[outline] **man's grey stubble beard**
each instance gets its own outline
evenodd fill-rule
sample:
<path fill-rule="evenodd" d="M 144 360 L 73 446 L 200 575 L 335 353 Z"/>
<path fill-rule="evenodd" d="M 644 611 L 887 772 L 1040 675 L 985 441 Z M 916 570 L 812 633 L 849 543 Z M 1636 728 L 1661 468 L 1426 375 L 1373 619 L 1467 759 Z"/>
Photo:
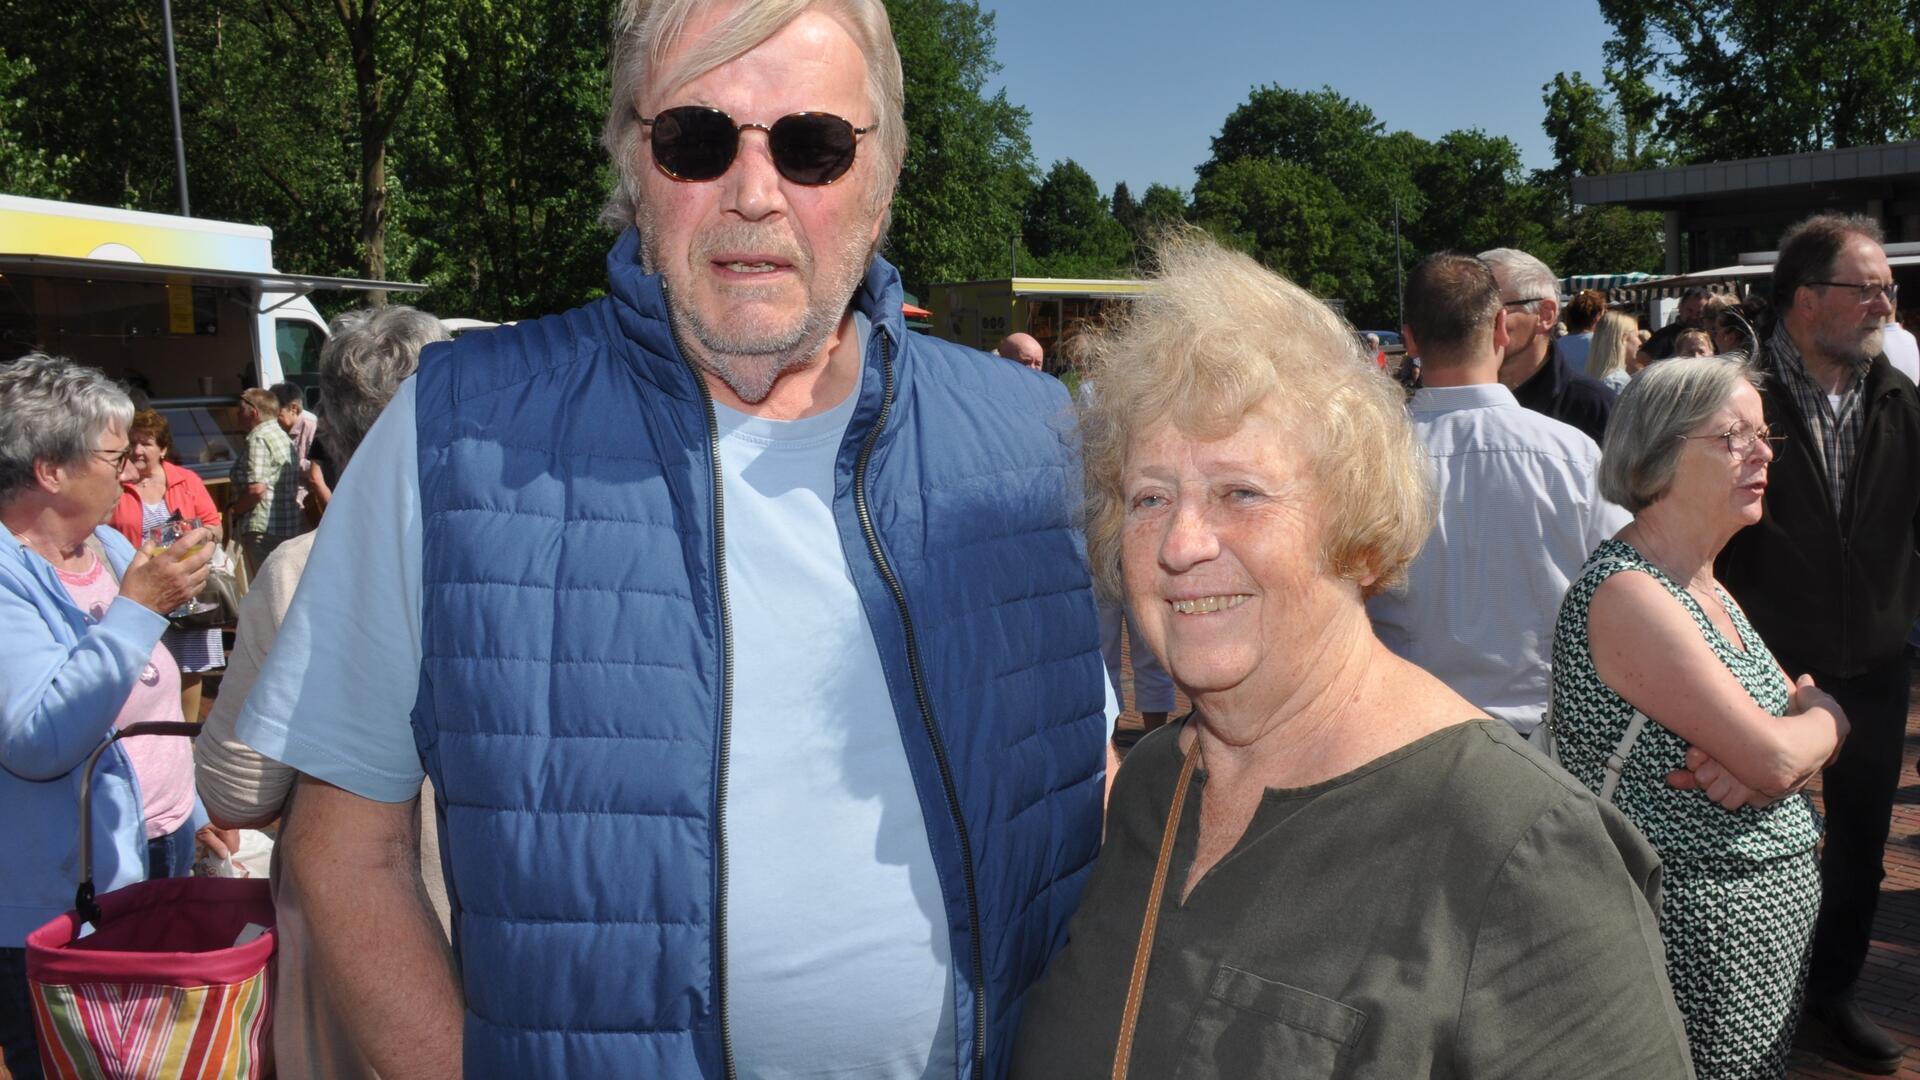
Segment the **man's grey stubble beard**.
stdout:
<path fill-rule="evenodd" d="M 751 338 L 736 336 L 723 327 L 710 325 L 691 304 L 677 302 L 669 277 L 654 254 L 657 249 L 651 217 L 643 209 L 635 216 L 641 235 L 642 266 L 650 273 L 660 274 L 676 343 L 697 367 L 725 383 L 742 402 L 755 405 L 766 400 L 781 375 L 813 365 L 826 342 L 836 330 L 878 247 L 861 243 L 857 232 L 850 233 L 842 253 L 845 280 L 825 282 L 824 303 L 810 302 L 798 323 L 788 332 Z"/>

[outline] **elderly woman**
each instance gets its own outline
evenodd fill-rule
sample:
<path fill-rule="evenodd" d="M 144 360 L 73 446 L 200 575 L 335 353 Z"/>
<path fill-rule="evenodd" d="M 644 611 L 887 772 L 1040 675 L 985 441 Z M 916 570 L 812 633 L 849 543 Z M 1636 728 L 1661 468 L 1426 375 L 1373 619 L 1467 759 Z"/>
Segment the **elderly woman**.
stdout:
<path fill-rule="evenodd" d="M 148 556 L 104 524 L 133 474 L 129 428 L 135 409 L 126 394 L 94 369 L 32 353 L 0 370 L 0 516 L 10 536 L 0 555 L 0 818 L 8 837 L 0 847 L 0 1046 L 14 1078 L 38 1077 L 40 1069 L 24 976 L 24 942 L 28 933 L 71 907 L 79 877 L 76 853 L 81 765 L 115 729 L 138 721 L 180 721 L 179 671 L 160 642 L 168 612 L 195 595 L 204 582 L 212 549 L 209 532 L 197 529 L 168 550 Z M 92 791 L 94 875 L 101 893 L 152 877 L 179 876 L 190 871 L 199 816 L 194 794 L 191 751 L 185 740 L 153 737 L 117 742 L 98 762 Z"/>
<path fill-rule="evenodd" d="M 173 449 L 170 427 L 164 417 L 151 410 L 139 410 L 134 416 L 129 429 L 135 478 L 123 485 L 123 493 L 108 523 L 140 548 L 151 531 L 176 515 L 185 520 L 197 520 L 209 529 L 215 544 L 221 540 L 220 513 L 206 487 L 196 474 L 167 460 Z M 203 674 L 226 666 L 220 629 L 187 630 L 170 627 L 161 639 L 180 670 L 182 713 L 190 721 L 200 720 Z"/>
<path fill-rule="evenodd" d="M 1820 826 L 1800 788 L 1835 754 L 1848 728 L 1839 707 L 1807 678 L 1793 685 L 1713 573 L 1714 559 L 1730 537 L 1761 518 L 1772 445 L 1752 373 L 1739 359 L 1712 357 L 1665 360 L 1639 375 L 1620 399 L 1607 434 L 1600 477 L 1603 495 L 1634 513 L 1634 521 L 1595 551 L 1563 602 L 1554 642 L 1552 735 L 1562 762 L 1577 778 L 1615 803 L 1659 851 L 1666 869 L 1660 920 L 1670 975 L 1700 1078 L 1781 1076 L 1792 1034 L 1821 890 L 1814 854 Z"/>
<path fill-rule="evenodd" d="M 280 816 L 291 793 L 296 771 L 238 741 L 235 721 L 276 637 L 319 533 L 309 532 L 284 542 L 267 557 L 241 604 L 235 650 L 223 689 L 194 748 L 199 787 L 214 822 L 233 827 L 259 826 Z M 421 348 L 448 336 L 438 318 L 401 304 L 346 313 L 335 318 L 317 364 L 327 420 L 318 430 L 318 441 L 343 469 L 402 382 L 416 371 Z M 371 1076 L 369 1064 L 334 1022 L 335 1010 L 311 975 L 297 893 L 279 873 L 277 859 L 273 882 L 281 936 L 276 982 L 275 1052 L 280 1062 L 302 1062 L 306 1076 Z M 431 791 L 422 794 L 422 879 L 445 931 L 449 924 L 449 909 L 440 865 Z M 302 641 L 297 647 L 320 647 L 317 643 Z"/>
<path fill-rule="evenodd" d="M 1090 558 L 1107 587 L 1123 589 L 1148 643 L 1195 708 L 1136 746 L 1112 789 L 1106 840 L 1063 949 L 1029 997 L 1012 1064 L 1015 1077 L 1597 1077 L 1689 1077 L 1684 1035 L 1665 980 L 1652 905 L 1658 860 L 1619 815 L 1535 756 L 1513 732 L 1379 644 L 1362 602 L 1401 576 L 1433 521 L 1425 465 L 1393 384 L 1375 375 L 1339 318 L 1315 298 L 1243 257 L 1190 237 L 1166 248 L 1156 287 L 1094 346 L 1100 394 L 1084 417 Z"/>

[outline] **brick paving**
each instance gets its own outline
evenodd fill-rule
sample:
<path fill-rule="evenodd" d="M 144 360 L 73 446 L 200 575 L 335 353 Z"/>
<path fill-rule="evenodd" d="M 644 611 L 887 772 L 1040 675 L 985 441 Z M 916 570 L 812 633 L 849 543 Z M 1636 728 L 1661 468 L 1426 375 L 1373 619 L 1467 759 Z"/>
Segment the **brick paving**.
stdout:
<path fill-rule="evenodd" d="M 1916 776 L 1915 764 L 1920 758 L 1920 707 L 1909 712 L 1901 787 L 1897 795 L 1885 864 L 1887 879 L 1883 882 L 1872 948 L 1859 988 L 1859 998 L 1869 1014 L 1910 1047 L 1898 1072 L 1899 1077 L 1920 1080 L 1920 776 Z M 1849 1078 L 1861 1075 L 1797 1050 L 1790 1062 L 1790 1078 Z M 1920 699 L 1919 681 L 1914 691 Z"/>

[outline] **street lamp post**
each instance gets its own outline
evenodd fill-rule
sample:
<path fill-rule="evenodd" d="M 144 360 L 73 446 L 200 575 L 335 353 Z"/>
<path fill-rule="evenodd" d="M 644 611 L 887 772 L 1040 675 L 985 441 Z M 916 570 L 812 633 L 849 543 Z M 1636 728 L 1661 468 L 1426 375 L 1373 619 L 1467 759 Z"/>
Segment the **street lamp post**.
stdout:
<path fill-rule="evenodd" d="M 179 100 L 175 46 L 170 0 L 161 0 L 164 34 L 164 44 L 176 163 L 178 191 L 182 216 L 191 217 L 190 203 Z"/>

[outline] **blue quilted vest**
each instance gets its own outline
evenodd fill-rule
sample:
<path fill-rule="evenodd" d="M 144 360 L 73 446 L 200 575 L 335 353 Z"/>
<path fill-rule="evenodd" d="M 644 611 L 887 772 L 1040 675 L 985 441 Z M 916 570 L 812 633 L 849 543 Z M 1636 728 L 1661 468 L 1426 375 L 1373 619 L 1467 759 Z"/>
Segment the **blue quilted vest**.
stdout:
<path fill-rule="evenodd" d="M 423 672 L 413 727 L 435 791 L 466 1002 L 464 1050 L 468 1075 L 524 1077 L 725 1077 L 730 1070 L 723 973 L 725 858 L 716 809 L 724 802 L 729 720 L 728 630 L 710 404 L 670 333 L 660 283 L 637 266 L 637 235 L 629 229 L 609 255 L 610 297 L 567 313 L 428 348 L 417 379 L 417 412 L 424 535 Z M 839 455 L 835 505 L 845 551 L 879 648 L 949 914 L 961 1076 L 1002 1076 L 1025 993 L 1060 946 L 1099 843 L 1105 722 L 1101 660 L 1083 542 L 1073 523 L 1077 478 L 1066 395 L 1056 382 L 997 359 L 905 331 L 897 273 L 877 258 L 854 302 L 872 321 L 858 402 Z"/>

